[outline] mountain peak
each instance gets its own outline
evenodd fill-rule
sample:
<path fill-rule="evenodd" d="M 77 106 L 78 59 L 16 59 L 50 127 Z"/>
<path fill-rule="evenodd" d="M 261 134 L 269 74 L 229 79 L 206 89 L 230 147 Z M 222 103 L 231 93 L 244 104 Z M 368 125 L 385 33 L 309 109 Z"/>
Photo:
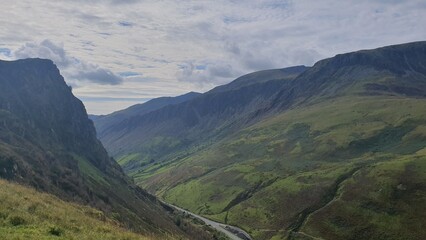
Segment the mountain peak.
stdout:
<path fill-rule="evenodd" d="M 300 74 L 310 68 L 302 65 L 298 66 L 290 67 L 278 69 L 263 70 L 247 74 L 237 78 L 233 81 L 225 85 L 219 86 L 215 88 L 208 92 L 209 93 L 223 92 L 224 91 L 235 90 L 255 84 L 264 83 L 269 81 L 280 80 L 292 80 Z"/>
<path fill-rule="evenodd" d="M 0 67 L 3 68 L 7 67 L 8 68 L 13 68 L 22 70 L 26 69 L 35 68 L 39 69 L 39 73 L 47 71 L 45 70 L 50 70 L 57 71 L 59 74 L 59 70 L 52 60 L 48 59 L 38 58 L 27 58 L 25 59 L 21 59 L 10 61 L 0 60 Z M 38 80 L 44 80 L 44 78 L 42 78 Z"/>
<path fill-rule="evenodd" d="M 362 50 L 354 52 L 339 54 L 334 57 L 322 60 L 315 64 L 314 67 L 330 67 L 335 69 L 347 66 L 361 65 L 373 67 L 379 70 L 387 70 L 399 74 L 403 74 L 407 71 L 414 71 L 426 74 L 426 67 L 420 64 L 420 59 L 426 55 L 426 40 L 417 42 L 394 45 L 368 50 Z"/>
<path fill-rule="evenodd" d="M 52 60 L 43 58 L 27 58 L 23 59 L 19 59 L 10 61 L 4 60 L 0 60 L 0 63 L 7 63 L 16 64 L 20 63 L 31 64 L 38 64 L 42 63 L 46 64 L 55 65 Z"/>

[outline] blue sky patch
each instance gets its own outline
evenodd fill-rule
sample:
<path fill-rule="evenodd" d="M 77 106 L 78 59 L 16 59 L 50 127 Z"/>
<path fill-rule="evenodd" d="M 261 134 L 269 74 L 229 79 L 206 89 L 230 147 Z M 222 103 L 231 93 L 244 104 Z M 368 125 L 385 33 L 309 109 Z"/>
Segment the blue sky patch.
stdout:
<path fill-rule="evenodd" d="M 130 77 L 141 76 L 142 74 L 135 72 L 127 71 L 125 72 L 119 72 L 118 75 L 125 78 L 128 77 Z"/>
<path fill-rule="evenodd" d="M 205 65 L 197 65 L 195 68 L 198 70 L 204 70 L 208 67 Z"/>
<path fill-rule="evenodd" d="M 7 57 L 11 57 L 11 50 L 7 48 L 0 48 L 0 54 L 5 56 Z"/>

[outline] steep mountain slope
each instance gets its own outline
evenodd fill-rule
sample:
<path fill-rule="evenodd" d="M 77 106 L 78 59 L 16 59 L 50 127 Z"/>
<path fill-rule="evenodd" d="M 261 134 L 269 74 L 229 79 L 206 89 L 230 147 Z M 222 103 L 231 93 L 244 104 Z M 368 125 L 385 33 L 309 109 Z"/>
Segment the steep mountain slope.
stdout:
<path fill-rule="evenodd" d="M 296 66 L 280 69 L 265 70 L 251 73 L 238 78 L 228 84 L 217 87 L 210 91 L 210 93 L 224 92 L 233 90 L 237 90 L 255 84 L 263 83 L 274 80 L 291 80 L 295 78 L 303 72 L 309 68 L 305 66 Z"/>
<path fill-rule="evenodd" d="M 124 174 L 116 162 L 108 156 L 102 145 L 96 138 L 96 133 L 92 122 L 88 118 L 83 104 L 71 94 L 71 90 L 65 83 L 57 68 L 51 60 L 31 59 L 10 62 L 0 61 L 0 177 L 23 184 L 32 186 L 39 190 L 55 194 L 63 199 L 90 205 L 101 209 L 118 220 L 124 225 L 135 230 L 151 234 L 183 234 L 176 226 L 155 198 L 134 185 Z"/>
<path fill-rule="evenodd" d="M 374 50 L 367 50 L 351 53 L 338 55 L 332 58 L 323 60 L 316 63 L 314 67 L 300 76 L 294 83 L 292 87 L 283 89 L 277 97 L 275 104 L 285 108 L 298 102 L 309 101 L 315 102 L 323 97 L 328 98 L 341 96 L 352 93 L 357 90 L 358 94 L 375 95 L 400 95 L 412 97 L 425 97 L 425 85 L 423 77 L 426 73 L 426 66 L 423 64 L 424 60 L 425 42 L 416 42 L 414 43 L 384 47 Z"/>
<path fill-rule="evenodd" d="M 139 183 L 163 197 L 166 201 L 230 224 L 239 226 L 247 230 L 257 239 L 268 239 L 273 236 L 286 236 L 290 230 L 302 223 L 310 214 L 337 197 L 342 183 L 358 180 L 360 184 L 375 185 L 374 189 L 385 191 L 368 193 L 380 199 L 375 208 L 392 208 L 392 191 L 396 191 L 403 175 L 398 174 L 406 168 L 405 164 L 395 164 L 395 170 L 384 170 L 377 176 L 372 175 L 370 179 L 352 179 L 352 173 L 360 168 L 367 173 L 375 167 L 376 162 L 391 161 L 398 163 L 400 159 L 426 161 L 425 150 L 426 144 L 425 123 L 425 100 L 413 99 L 372 98 L 358 97 L 328 101 L 301 109 L 292 110 L 255 125 L 205 150 L 164 167 L 140 175 Z M 414 176 L 414 183 L 403 185 L 414 190 L 413 196 L 425 207 L 426 202 L 422 201 L 426 193 L 420 177 Z M 359 207 L 368 204 L 367 195 L 359 196 L 362 201 L 352 198 L 355 212 L 364 209 Z M 420 225 L 425 224 L 420 215 L 406 215 L 406 219 L 418 219 Z M 369 212 L 367 208 L 359 220 L 367 225 Z M 357 222 L 346 221 L 347 228 L 338 229 L 344 232 L 357 225 Z M 400 216 L 396 215 L 392 221 L 397 221 Z M 345 232 L 344 237 L 336 239 L 345 239 L 349 234 Z M 385 229 L 376 229 L 379 234 Z M 397 112 L 396 107 L 404 109 Z M 426 174 L 420 171 L 419 176 Z M 415 227 L 409 225 L 403 227 Z"/>
<path fill-rule="evenodd" d="M 321 61 L 281 87 L 261 105 L 257 105 L 256 114 L 247 115 L 251 118 L 226 119 L 243 128 L 228 131 L 219 138 L 204 138 L 198 144 L 205 147 L 190 151 L 178 149 L 165 155 L 168 159 L 160 164 L 151 164 L 130 171 L 138 183 L 169 202 L 216 220 L 225 222 L 245 229 L 256 239 L 424 239 L 426 222 L 422 209 L 426 208 L 425 162 L 426 158 L 426 42 L 412 43 L 344 54 Z M 223 99 L 231 105 L 245 107 L 246 100 L 239 95 L 232 99 Z M 209 119 L 198 118 L 197 126 L 209 123 Z M 218 113 L 213 106 L 205 116 L 211 116 Z M 154 134 L 150 133 L 152 145 L 156 144 Z M 177 110 L 177 105 L 167 111 Z M 149 151 L 145 149 L 142 153 L 149 155 Z M 185 135 L 193 134 L 191 129 Z"/>
<path fill-rule="evenodd" d="M 244 76 L 225 86 L 221 86 L 193 99 L 179 104 L 166 106 L 155 111 L 130 117 L 112 126 L 107 130 L 100 129 L 99 137 L 108 150 L 128 172 L 138 171 L 149 166 L 174 159 L 176 151 L 187 154 L 203 147 L 216 138 L 219 138 L 248 124 L 258 110 L 267 107 L 272 96 L 299 74 L 308 68 L 301 66 L 292 68 L 263 71 Z M 99 120 L 95 119 L 97 127 L 102 124 Z"/>
<path fill-rule="evenodd" d="M 106 132 L 114 131 L 114 127 L 121 124 L 121 122 L 129 118 L 140 116 L 159 109 L 166 106 L 178 104 L 192 99 L 202 94 L 191 91 L 190 93 L 175 97 L 162 97 L 150 100 L 145 103 L 141 104 L 134 105 L 126 109 L 115 112 L 107 115 L 96 116 L 90 117 L 94 121 L 98 136 L 102 139 Z"/>

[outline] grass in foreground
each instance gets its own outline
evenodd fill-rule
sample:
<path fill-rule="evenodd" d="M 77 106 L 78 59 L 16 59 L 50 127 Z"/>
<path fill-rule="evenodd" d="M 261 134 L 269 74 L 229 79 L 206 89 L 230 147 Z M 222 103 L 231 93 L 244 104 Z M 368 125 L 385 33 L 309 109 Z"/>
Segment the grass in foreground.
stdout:
<path fill-rule="evenodd" d="M 133 233 L 120 227 L 118 223 L 112 219 L 107 218 L 101 211 L 88 207 L 72 203 L 65 202 L 52 195 L 39 192 L 33 189 L 2 180 L 0 180 L 0 239 L 105 239 L 121 239 L 125 240 L 142 239 L 157 239 L 152 236 L 144 236 Z"/>

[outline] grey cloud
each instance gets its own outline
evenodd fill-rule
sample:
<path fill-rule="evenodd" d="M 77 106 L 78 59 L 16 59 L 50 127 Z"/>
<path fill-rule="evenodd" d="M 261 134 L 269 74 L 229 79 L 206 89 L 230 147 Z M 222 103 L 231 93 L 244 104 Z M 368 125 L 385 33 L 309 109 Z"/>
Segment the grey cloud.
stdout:
<path fill-rule="evenodd" d="M 133 4 L 141 1 L 139 0 L 106 0 L 108 1 L 102 0 L 62 0 L 65 2 L 72 2 L 70 3 L 78 2 L 88 4 L 95 4 L 104 3 L 116 5 L 120 5 Z"/>
<path fill-rule="evenodd" d="M 109 70 L 101 67 L 95 64 L 91 64 L 68 55 L 62 45 L 58 45 L 47 39 L 39 43 L 27 43 L 23 46 L 14 52 L 15 58 L 33 58 L 35 57 L 49 59 L 55 63 L 68 80 L 72 80 L 71 84 L 74 84 L 77 88 L 78 84 L 73 81 L 88 81 L 94 83 L 106 85 L 114 85 L 121 84 L 123 81 L 122 77 L 118 76 Z"/>
<path fill-rule="evenodd" d="M 126 21 L 119 21 L 118 24 L 119 25 L 123 27 L 132 27 L 135 25 L 133 23 Z"/>
<path fill-rule="evenodd" d="M 291 61 L 297 63 L 296 65 L 300 64 L 309 65 L 307 66 L 312 65 L 319 59 L 324 58 L 324 56 L 323 56 L 314 49 L 295 49 L 291 51 L 290 52 L 291 56 L 292 54 Z"/>
<path fill-rule="evenodd" d="M 82 12 L 79 12 L 77 15 L 79 18 L 87 22 L 94 23 L 101 22 L 103 19 L 102 18 L 95 15 Z"/>
<path fill-rule="evenodd" d="M 236 55 L 240 55 L 241 53 L 241 51 L 238 45 L 234 42 L 226 42 L 225 45 L 225 50 L 231 53 Z"/>
<path fill-rule="evenodd" d="M 296 65 L 311 65 L 316 61 L 324 57 L 313 48 L 297 46 L 290 46 L 282 47 L 279 43 L 272 41 L 273 42 L 263 41 L 250 41 L 252 42 L 238 44 L 234 42 L 226 42 L 224 48 L 237 65 L 241 65 L 247 71 L 255 71 L 267 69 L 278 68 Z"/>
<path fill-rule="evenodd" d="M 214 63 L 200 64 L 195 64 L 192 62 L 187 62 L 179 65 L 180 69 L 176 74 L 178 81 L 190 82 L 194 83 L 198 85 L 203 85 L 207 84 L 214 85 L 223 84 L 229 82 L 233 78 L 237 76 L 242 73 L 237 71 L 229 64 L 221 62 Z"/>
<path fill-rule="evenodd" d="M 267 8 L 278 9 L 286 9 L 290 7 L 291 3 L 291 1 L 287 0 L 275 0 L 273 1 L 268 1 L 263 3 L 263 7 Z"/>
<path fill-rule="evenodd" d="M 256 57 L 252 54 L 251 53 L 247 53 L 243 58 L 242 62 L 244 65 L 244 66 L 253 71 L 261 70 L 264 69 L 268 69 L 277 67 L 274 63 L 270 58 L 264 58 Z"/>
<path fill-rule="evenodd" d="M 111 0 L 110 2 L 113 4 L 118 5 L 129 4 L 133 4 L 139 2 L 139 0 Z"/>
<path fill-rule="evenodd" d="M 84 12 L 84 10 L 80 10 L 79 8 L 75 8 L 64 11 L 71 17 L 80 20 L 78 25 L 81 29 L 85 27 L 85 25 L 90 25 L 93 30 L 95 26 L 98 29 L 102 29 L 106 30 L 110 28 L 115 23 L 110 19 L 101 15 L 100 16 L 95 13 L 89 12 Z"/>
<path fill-rule="evenodd" d="M 223 64 L 221 65 L 215 65 L 207 66 L 207 70 L 208 70 L 210 76 L 215 77 L 226 78 L 230 78 L 235 76 L 235 72 L 230 64 Z"/>
<path fill-rule="evenodd" d="M 190 63 L 184 63 L 179 66 L 180 68 L 179 72 L 176 73 L 178 80 L 183 81 L 191 81 L 194 74 L 194 72 L 196 69 L 193 63 L 189 62 Z"/>
<path fill-rule="evenodd" d="M 258 70 L 272 68 L 276 67 L 273 60 L 276 56 L 273 54 L 277 53 L 276 51 L 270 55 L 263 53 L 265 50 L 265 45 L 258 42 L 253 42 L 246 46 L 240 46 L 236 43 L 229 43 L 229 42 L 225 44 L 225 50 L 227 50 L 236 61 L 242 65 L 247 69 L 252 70 Z"/>
<path fill-rule="evenodd" d="M 107 69 L 93 67 L 95 68 L 87 70 L 81 71 L 80 71 L 75 75 L 71 76 L 75 79 L 82 80 L 86 80 L 94 83 L 103 84 L 115 85 L 120 84 L 123 82 L 122 78 L 116 75 Z"/>

